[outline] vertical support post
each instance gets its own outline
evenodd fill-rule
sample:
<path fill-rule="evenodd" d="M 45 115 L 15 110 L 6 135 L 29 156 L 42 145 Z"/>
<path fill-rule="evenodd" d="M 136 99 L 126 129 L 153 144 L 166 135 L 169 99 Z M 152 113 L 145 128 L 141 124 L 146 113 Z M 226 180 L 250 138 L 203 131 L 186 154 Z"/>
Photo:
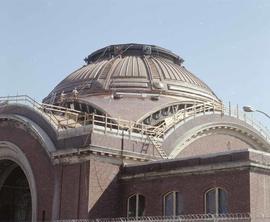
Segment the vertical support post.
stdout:
<path fill-rule="evenodd" d="M 93 131 L 94 133 L 95 123 L 95 113 L 93 111 L 92 116 L 92 125 Z"/>
<path fill-rule="evenodd" d="M 75 125 L 77 124 L 79 120 L 79 115 L 81 114 L 75 114 L 75 120 L 76 118 Z"/>
<path fill-rule="evenodd" d="M 195 119 L 196 111 L 196 101 L 193 106 L 193 115 Z"/>
<path fill-rule="evenodd" d="M 129 121 L 129 139 L 131 139 L 131 137 L 132 125 L 131 121 Z"/>
<path fill-rule="evenodd" d="M 231 116 L 231 102 L 229 102 L 229 116 Z"/>
<path fill-rule="evenodd" d="M 247 122 L 246 112 L 245 114 L 244 112 L 244 121 Z"/>
<path fill-rule="evenodd" d="M 86 124 L 87 114 L 85 112 L 84 117 L 84 121 L 83 125 L 85 126 Z"/>
<path fill-rule="evenodd" d="M 236 112 L 237 117 L 239 120 L 239 107 L 237 103 Z"/>
<path fill-rule="evenodd" d="M 155 156 L 155 151 L 156 149 L 154 143 L 153 145 L 153 141 L 152 144 L 151 141 L 148 141 L 150 146 L 150 143 L 152 146 L 152 155 Z"/>
<path fill-rule="evenodd" d="M 65 111 L 65 112 L 66 125 L 68 126 L 68 118 L 67 111 Z M 53 115 L 51 111 L 50 113 Z"/>
<path fill-rule="evenodd" d="M 114 130 L 113 129 L 113 119 L 108 118 L 110 119 L 109 123 L 110 131 Z"/>
<path fill-rule="evenodd" d="M 107 112 L 105 115 L 105 135 L 107 132 Z"/>
<path fill-rule="evenodd" d="M 221 118 L 224 114 L 224 107 L 222 102 L 221 105 Z"/>
<path fill-rule="evenodd" d="M 119 130 L 120 118 L 118 116 L 117 125 L 117 136 L 119 134 Z"/>
<path fill-rule="evenodd" d="M 143 121 L 141 124 L 141 138 L 143 138 L 144 126 Z"/>
<path fill-rule="evenodd" d="M 186 112 L 187 104 L 185 104 L 184 107 L 184 121 L 186 121 Z"/>

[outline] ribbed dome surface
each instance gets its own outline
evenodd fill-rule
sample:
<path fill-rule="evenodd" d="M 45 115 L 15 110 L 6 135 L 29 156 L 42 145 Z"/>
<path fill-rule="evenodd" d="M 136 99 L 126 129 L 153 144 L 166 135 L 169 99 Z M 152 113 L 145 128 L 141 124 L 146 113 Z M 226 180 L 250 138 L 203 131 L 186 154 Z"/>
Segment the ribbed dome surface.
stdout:
<path fill-rule="evenodd" d="M 100 79 L 105 80 L 108 76 L 110 79 L 123 78 L 129 79 L 132 78 L 146 80 L 150 81 L 151 79 L 164 80 L 176 80 L 195 85 L 205 88 L 205 89 L 209 89 L 201 80 L 196 77 L 186 69 L 182 66 L 177 65 L 170 61 L 161 58 L 149 57 L 127 56 L 123 58 L 118 57 L 107 60 L 97 61 L 81 68 L 77 70 L 71 74 L 64 80 L 60 86 L 67 83 L 76 81 Z"/>
<path fill-rule="evenodd" d="M 85 59 L 86 65 L 85 65 L 72 73 L 55 87 L 53 94 L 57 96 L 62 92 L 68 93 L 76 88 L 80 95 L 92 95 L 98 93 L 119 92 L 139 92 L 150 93 L 157 92 L 179 96 L 184 93 L 185 95 L 189 93 L 193 95 L 205 97 L 216 100 L 218 99 L 207 85 L 182 66 L 183 59 L 168 50 L 153 45 L 131 44 L 125 44 L 123 45 L 112 45 L 96 51 L 90 55 Z M 52 93 L 44 100 L 46 101 L 51 97 Z"/>

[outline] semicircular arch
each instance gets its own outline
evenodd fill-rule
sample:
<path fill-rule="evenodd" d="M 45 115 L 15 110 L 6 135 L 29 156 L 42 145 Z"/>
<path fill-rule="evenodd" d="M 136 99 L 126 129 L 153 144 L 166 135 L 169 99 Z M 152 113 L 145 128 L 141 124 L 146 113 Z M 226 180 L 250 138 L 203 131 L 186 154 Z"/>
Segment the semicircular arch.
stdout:
<path fill-rule="evenodd" d="M 163 115 L 164 118 L 161 118 L 159 122 L 160 122 L 171 115 L 172 115 L 176 112 L 182 109 L 183 110 L 184 110 L 186 105 L 186 107 L 190 107 L 195 104 L 194 101 L 182 101 L 180 102 L 175 102 L 167 104 L 164 105 L 157 108 L 153 110 L 152 110 L 141 117 L 140 118 L 137 122 L 145 122 L 146 119 L 152 116 L 156 113 L 159 112 L 159 113 L 163 113 L 166 115 Z M 167 114 L 164 113 L 169 113 Z M 201 104 L 203 104 L 202 102 Z"/>
<path fill-rule="evenodd" d="M 178 142 L 173 148 L 169 155 L 169 158 L 176 158 L 188 145 L 202 137 L 209 136 L 207 135 L 222 134 L 232 136 L 250 145 L 253 149 L 263 151 L 270 152 L 270 144 L 262 137 L 257 133 L 244 126 L 238 124 L 232 123 L 223 123 L 213 122 L 215 123 L 210 123 L 198 126 L 189 130 L 179 137 Z"/>
<path fill-rule="evenodd" d="M 7 121 L 14 121 L 20 124 L 28 130 L 32 131 L 33 134 L 38 137 L 39 141 L 49 157 L 50 157 L 50 153 L 56 151 L 56 147 L 51 138 L 41 127 L 31 120 L 23 116 L 8 114 L 0 114 L 0 120 Z"/>
<path fill-rule="evenodd" d="M 0 141 L 0 161 L 3 160 L 8 160 L 12 161 L 18 165 L 21 169 L 26 177 L 29 184 L 30 191 L 31 195 L 32 211 L 32 221 L 37 221 L 37 192 L 35 178 L 30 164 L 23 152 L 14 144 L 10 142 L 6 141 Z"/>

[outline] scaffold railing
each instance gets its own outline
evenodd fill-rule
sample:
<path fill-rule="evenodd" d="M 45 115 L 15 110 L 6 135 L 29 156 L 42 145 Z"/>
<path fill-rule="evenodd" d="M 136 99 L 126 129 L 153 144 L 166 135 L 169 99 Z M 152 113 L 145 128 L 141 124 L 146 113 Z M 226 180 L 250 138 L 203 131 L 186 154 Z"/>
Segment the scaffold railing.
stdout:
<path fill-rule="evenodd" d="M 58 130 L 69 128 L 74 128 L 87 125 L 94 125 L 103 127 L 108 129 L 125 130 L 131 133 L 141 133 L 145 135 L 154 135 L 160 138 L 162 137 L 167 129 L 171 127 L 177 122 L 184 118 L 195 114 L 199 112 L 207 112 L 214 109 L 218 110 L 216 105 L 212 105 L 209 103 L 195 105 L 184 110 L 181 110 L 175 113 L 172 117 L 168 117 L 161 125 L 155 126 L 150 125 L 133 121 L 125 120 L 124 119 L 111 117 L 107 115 L 100 115 L 93 113 L 87 113 L 83 112 L 73 109 L 44 103 L 40 103 L 30 97 L 26 95 L 18 95 L 16 96 L 0 97 L 0 104 L 24 104 L 29 106 L 33 108 L 38 111 L 50 120 L 55 125 Z"/>
<path fill-rule="evenodd" d="M 34 109 L 40 113 L 48 119 L 50 123 L 52 123 L 55 128 L 59 129 L 61 128 L 61 124 L 58 117 L 56 116 L 62 116 L 66 118 L 74 119 L 76 121 L 79 115 L 82 114 L 81 112 L 71 109 L 59 106 L 52 105 L 50 104 L 40 103 L 35 100 L 32 98 L 26 95 L 15 95 L 17 96 L 12 96 L 0 97 L 0 106 L 3 106 L 9 104 L 21 104 L 29 106 Z"/>
<path fill-rule="evenodd" d="M 140 134 L 148 137 L 148 138 L 159 154 L 162 158 L 167 159 L 167 154 L 161 147 L 161 141 L 166 131 L 182 120 L 191 116 L 195 116 L 196 114 L 201 112 L 205 113 L 213 111 L 222 111 L 221 107 L 214 103 L 205 103 L 195 104 L 192 106 L 176 112 L 171 116 L 166 118 L 162 123 L 157 126 L 149 125 L 132 121 L 125 120 L 118 118 L 109 117 L 108 115 L 100 115 L 93 113 L 88 113 L 82 112 L 72 109 L 43 103 L 39 103 L 30 97 L 26 95 L 19 95 L 17 96 L 0 97 L 0 105 L 1 103 L 5 104 L 20 103 L 28 105 L 32 107 L 49 120 L 59 133 L 60 129 L 61 130 L 69 128 L 74 128 L 88 125 L 92 125 L 93 129 L 96 127 L 102 127 L 106 133 L 109 129 L 110 131 L 114 130 L 118 134 L 123 131 L 127 131 L 130 135 L 134 133 Z"/>
<path fill-rule="evenodd" d="M 266 140 L 269 141 L 270 135 L 269 130 L 257 121 L 249 118 L 245 113 L 240 111 L 238 107 L 234 108 L 230 106 L 226 107 L 221 103 L 214 102 L 198 103 L 186 108 L 178 110 L 178 111 L 164 119 L 159 125 L 155 126 L 149 125 L 142 122 L 137 122 L 111 117 L 107 115 L 100 115 L 93 113 L 88 113 L 69 108 L 44 103 L 40 103 L 26 95 L 19 95 L 15 96 L 0 97 L 0 107 L 9 104 L 24 104 L 29 106 L 36 110 L 48 120 L 55 128 L 58 132 L 70 128 L 74 128 L 91 125 L 93 129 L 97 128 L 101 129 L 105 132 L 114 132 L 118 134 L 125 132 L 125 134 L 137 134 L 147 137 L 156 149 L 162 158 L 167 158 L 167 155 L 161 147 L 164 136 L 168 130 L 176 126 L 180 122 L 200 115 L 204 115 L 216 113 L 217 114 L 232 116 L 245 122 L 257 129 Z"/>

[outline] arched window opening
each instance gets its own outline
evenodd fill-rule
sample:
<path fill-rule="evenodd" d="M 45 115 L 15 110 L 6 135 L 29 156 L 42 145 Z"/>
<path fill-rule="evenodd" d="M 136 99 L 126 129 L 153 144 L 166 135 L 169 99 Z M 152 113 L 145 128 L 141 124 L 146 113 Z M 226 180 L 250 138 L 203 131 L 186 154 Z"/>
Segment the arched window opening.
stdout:
<path fill-rule="evenodd" d="M 207 214 L 224 214 L 228 213 L 228 195 L 226 191 L 220 188 L 214 188 L 206 192 L 205 197 L 205 209 Z"/>
<path fill-rule="evenodd" d="M 127 216 L 130 217 L 139 217 L 144 216 L 145 210 L 145 197 L 142 195 L 138 194 L 134 194 L 134 195 L 128 198 L 128 205 L 127 207 L 128 211 Z"/>
<path fill-rule="evenodd" d="M 166 123 L 166 118 L 171 117 L 177 112 L 180 111 L 184 112 L 187 111 L 187 112 L 191 110 L 191 106 L 192 107 L 196 104 L 192 103 L 182 103 L 180 104 L 176 104 L 165 107 L 160 110 L 157 111 L 146 117 L 142 122 L 147 125 L 157 126 L 161 124 Z M 202 105 L 203 107 L 203 104 Z M 201 111 L 202 113 L 202 110 Z"/>
<path fill-rule="evenodd" d="M 183 200 L 182 195 L 178 192 L 172 191 L 174 192 L 167 193 L 169 194 L 164 195 L 163 200 L 164 210 L 163 211 L 164 216 L 174 216 L 179 215 L 183 213 Z"/>

